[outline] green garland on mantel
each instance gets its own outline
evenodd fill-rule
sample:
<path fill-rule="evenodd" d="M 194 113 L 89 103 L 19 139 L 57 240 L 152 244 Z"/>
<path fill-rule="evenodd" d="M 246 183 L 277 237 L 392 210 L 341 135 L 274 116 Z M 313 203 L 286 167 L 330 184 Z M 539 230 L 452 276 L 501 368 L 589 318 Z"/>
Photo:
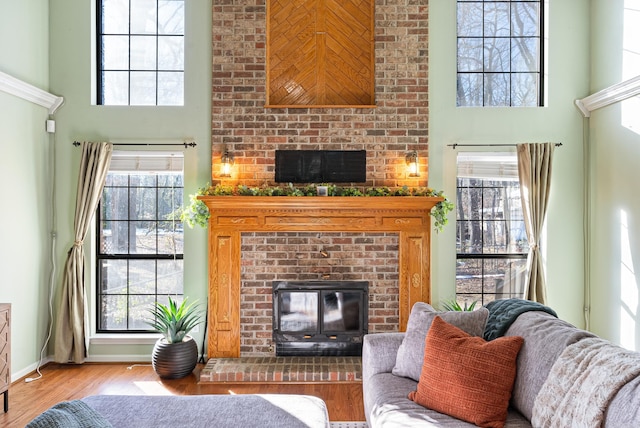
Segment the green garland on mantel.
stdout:
<path fill-rule="evenodd" d="M 301 187 L 297 187 L 290 183 L 285 186 L 273 186 L 251 187 L 243 185 L 221 185 L 201 187 L 196 194 L 189 195 L 191 203 L 181 212 L 180 219 L 191 228 L 195 226 L 207 227 L 210 215 L 209 210 L 205 203 L 197 197 L 202 196 L 317 196 L 317 185 L 309 185 Z M 404 197 L 408 196 L 421 197 L 443 197 L 444 200 L 436 204 L 430 213 L 434 220 L 434 228 L 440 232 L 448 222 L 447 215 L 455 207 L 444 195 L 442 191 L 437 191 L 427 187 L 410 188 L 406 186 L 395 189 L 384 187 L 367 188 L 362 190 L 356 187 L 345 187 L 327 184 L 328 196 L 363 197 Z"/>

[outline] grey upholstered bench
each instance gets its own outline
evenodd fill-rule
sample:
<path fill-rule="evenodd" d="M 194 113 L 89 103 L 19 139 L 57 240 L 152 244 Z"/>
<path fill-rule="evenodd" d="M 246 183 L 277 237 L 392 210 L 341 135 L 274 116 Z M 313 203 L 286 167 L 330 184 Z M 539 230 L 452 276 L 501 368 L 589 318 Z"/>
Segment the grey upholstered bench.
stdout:
<path fill-rule="evenodd" d="M 254 395 L 208 395 L 186 396 L 146 396 L 100 395 L 87 397 L 82 400 L 106 419 L 116 428 L 175 427 L 215 427 L 219 428 L 232 427 L 257 427 L 292 428 L 296 427 L 329 428 L 328 414 L 324 401 L 317 397 L 302 395 L 276 394 Z"/>

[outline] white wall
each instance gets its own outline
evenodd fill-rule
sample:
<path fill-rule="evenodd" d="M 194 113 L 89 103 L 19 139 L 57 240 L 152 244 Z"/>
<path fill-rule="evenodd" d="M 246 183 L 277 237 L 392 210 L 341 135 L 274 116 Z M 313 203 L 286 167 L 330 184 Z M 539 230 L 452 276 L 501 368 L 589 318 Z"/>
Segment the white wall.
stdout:
<path fill-rule="evenodd" d="M 589 2 L 582 0 L 567 0 L 550 2 L 548 32 L 548 73 L 546 77 L 549 96 L 547 107 L 539 108 L 456 108 L 456 1 L 431 0 L 429 6 L 430 103 L 429 132 L 429 183 L 431 187 L 444 189 L 451 199 L 455 201 L 455 151 L 446 145 L 455 143 L 476 144 L 509 144 L 523 142 L 555 142 L 564 144 L 555 151 L 553 179 L 547 223 L 546 261 L 549 305 L 557 311 L 560 317 L 579 326 L 583 325 L 582 303 L 583 253 L 582 222 L 583 213 L 582 122 L 573 100 L 587 95 L 589 76 L 589 50 L 586 42 L 589 32 Z M 453 212 L 450 218 L 451 223 L 444 232 L 434 238 L 432 271 L 433 301 L 451 298 L 455 293 L 455 218 Z"/>
<path fill-rule="evenodd" d="M 35 369 L 46 336 L 48 317 L 48 298 L 51 246 L 51 196 L 53 189 L 50 183 L 53 141 L 45 131 L 45 122 L 48 116 L 47 109 L 12 95 L 0 91 L 0 184 L 2 244 L 0 248 L 0 302 L 12 304 L 12 319 L 11 370 L 13 380 Z M 48 0 L 19 1 L 0 0 L 0 71 L 43 89 L 48 90 Z"/>
<path fill-rule="evenodd" d="M 592 165 L 592 202 L 593 210 L 591 228 L 592 249 L 591 264 L 591 318 L 593 331 L 631 349 L 640 350 L 640 303 L 638 297 L 640 285 L 640 192 L 637 188 L 640 178 L 640 97 L 632 99 L 594 111 L 589 122 Z M 592 5 L 592 70 L 591 93 L 640 74 L 640 0 L 593 0 Z"/>

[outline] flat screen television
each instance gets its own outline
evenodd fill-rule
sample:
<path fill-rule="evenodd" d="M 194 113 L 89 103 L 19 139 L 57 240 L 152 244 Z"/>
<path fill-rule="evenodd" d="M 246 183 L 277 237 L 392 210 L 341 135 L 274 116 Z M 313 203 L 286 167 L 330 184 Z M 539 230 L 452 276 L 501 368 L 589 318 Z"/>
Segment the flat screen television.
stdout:
<path fill-rule="evenodd" d="M 275 157 L 275 182 L 305 183 L 337 183 L 366 182 L 366 150 L 276 150 Z"/>

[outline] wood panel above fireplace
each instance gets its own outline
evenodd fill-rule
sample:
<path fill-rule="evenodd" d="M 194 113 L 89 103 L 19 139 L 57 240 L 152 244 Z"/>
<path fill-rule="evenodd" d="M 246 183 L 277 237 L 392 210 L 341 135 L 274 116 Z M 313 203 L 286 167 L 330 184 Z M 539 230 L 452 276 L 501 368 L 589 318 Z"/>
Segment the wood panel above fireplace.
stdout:
<path fill-rule="evenodd" d="M 241 236 L 242 232 L 289 231 L 322 232 L 334 231 L 345 232 L 396 232 L 399 236 L 399 330 L 404 332 L 412 304 L 418 301 L 430 302 L 430 211 L 443 198 L 421 197 L 275 197 L 206 196 L 200 197 L 210 210 L 209 233 L 209 315 L 207 352 L 209 357 L 240 357 L 240 332 Z"/>

